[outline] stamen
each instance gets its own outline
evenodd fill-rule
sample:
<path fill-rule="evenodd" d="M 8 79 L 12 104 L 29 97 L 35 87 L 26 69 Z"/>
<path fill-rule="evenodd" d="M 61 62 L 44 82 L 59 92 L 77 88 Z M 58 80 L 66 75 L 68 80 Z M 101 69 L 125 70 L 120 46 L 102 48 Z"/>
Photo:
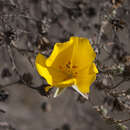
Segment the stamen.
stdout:
<path fill-rule="evenodd" d="M 76 76 L 78 73 L 79 72 L 75 72 Z"/>
<path fill-rule="evenodd" d="M 59 69 L 63 69 L 64 68 L 60 65 L 59 64 Z"/>
<path fill-rule="evenodd" d="M 75 65 L 72 66 L 73 70 L 74 69 L 78 67 Z"/>
<path fill-rule="evenodd" d="M 71 63 L 69 60 L 68 62 L 69 66 Z"/>
<path fill-rule="evenodd" d="M 68 64 L 65 65 L 67 66 L 65 67 L 70 68 L 70 65 Z"/>

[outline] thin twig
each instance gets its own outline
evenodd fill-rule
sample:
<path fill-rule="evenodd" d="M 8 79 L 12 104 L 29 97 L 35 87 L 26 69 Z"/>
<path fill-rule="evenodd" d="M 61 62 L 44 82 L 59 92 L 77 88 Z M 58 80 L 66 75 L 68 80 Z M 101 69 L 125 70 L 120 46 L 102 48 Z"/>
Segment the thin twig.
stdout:
<path fill-rule="evenodd" d="M 130 117 L 129 119 L 121 120 L 117 120 L 118 123 L 123 123 L 129 121 L 130 121 Z"/>
<path fill-rule="evenodd" d="M 6 113 L 6 111 L 0 108 L 0 113 Z"/>
<path fill-rule="evenodd" d="M 19 80 L 12 82 L 5 85 L 1 85 L 0 83 L 0 89 L 6 88 L 15 84 L 19 83 L 20 80 Z"/>
<path fill-rule="evenodd" d="M 113 87 L 109 89 L 111 89 L 111 90 L 116 88 L 120 86 L 124 81 L 125 83 L 125 79 L 123 79 Z"/>

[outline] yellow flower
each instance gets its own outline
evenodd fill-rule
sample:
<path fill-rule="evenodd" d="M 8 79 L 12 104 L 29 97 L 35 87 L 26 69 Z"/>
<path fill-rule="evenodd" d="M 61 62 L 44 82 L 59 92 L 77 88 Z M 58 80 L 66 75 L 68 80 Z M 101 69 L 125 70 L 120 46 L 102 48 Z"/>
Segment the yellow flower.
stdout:
<path fill-rule="evenodd" d="M 88 39 L 79 37 L 71 37 L 70 40 L 64 43 L 56 43 L 53 50 L 52 54 L 47 58 L 41 54 L 38 54 L 36 57 L 36 62 L 35 62 L 37 70 L 41 76 L 45 78 L 48 83 L 51 87 L 55 87 L 58 88 L 56 93 L 55 96 L 65 89 L 64 88 L 68 87 L 72 87 L 76 90 L 82 95 L 89 92 L 91 84 L 95 81 L 96 77 L 96 73 L 98 73 L 98 71 L 94 62 L 94 60 L 96 56 L 96 54 L 91 46 Z"/>

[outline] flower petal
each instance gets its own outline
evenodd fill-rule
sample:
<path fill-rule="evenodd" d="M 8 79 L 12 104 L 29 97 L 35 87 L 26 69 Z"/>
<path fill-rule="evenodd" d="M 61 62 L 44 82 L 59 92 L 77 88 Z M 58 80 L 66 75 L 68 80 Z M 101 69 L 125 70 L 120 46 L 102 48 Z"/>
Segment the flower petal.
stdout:
<path fill-rule="evenodd" d="M 93 70 L 95 73 L 99 73 L 99 72 L 94 62 L 93 65 Z"/>
<path fill-rule="evenodd" d="M 76 84 L 77 85 L 79 90 L 83 93 L 89 93 L 91 84 L 96 80 L 96 74 L 92 74 L 94 75 L 89 75 L 85 77 L 87 78 L 78 78 Z"/>
<path fill-rule="evenodd" d="M 92 64 L 89 68 L 89 74 L 98 73 L 98 70 L 95 64 L 96 63 L 92 63 Z"/>
<path fill-rule="evenodd" d="M 65 65 L 71 58 L 71 54 L 73 49 L 72 45 L 73 47 L 72 41 L 67 41 L 69 42 L 61 43 L 56 43 L 54 47 L 53 51 L 49 58 L 47 59 L 46 64 L 48 67 L 53 66 L 55 68 L 59 68 L 60 65 Z"/>
<path fill-rule="evenodd" d="M 38 54 L 36 58 L 35 64 L 36 64 L 37 71 L 38 71 L 40 75 L 46 79 L 49 85 L 50 84 L 52 86 L 53 86 L 58 83 L 67 79 L 69 77 L 67 75 L 62 72 L 51 67 L 48 67 L 45 65 L 46 59 L 42 54 Z"/>
<path fill-rule="evenodd" d="M 92 83 L 96 80 L 96 77 L 97 69 L 94 68 L 96 67 L 94 63 L 92 63 L 92 65 L 90 67 L 83 70 L 78 73 L 80 74 L 77 74 L 76 81 L 76 85 L 77 85 L 79 90 L 83 93 L 89 93 L 90 87 Z"/>
<path fill-rule="evenodd" d="M 73 65 L 77 65 L 79 68 L 78 70 L 82 69 L 86 67 L 89 67 L 94 60 L 96 56 L 96 54 L 93 49 L 90 43 L 89 44 L 89 40 L 85 38 L 77 37 L 71 37 L 71 40 L 74 44 L 73 52 L 72 57 L 72 63 Z"/>
<path fill-rule="evenodd" d="M 46 91 L 44 92 L 47 92 L 53 87 L 51 86 L 45 86 L 44 90 Z"/>
<path fill-rule="evenodd" d="M 69 78 L 69 79 L 62 81 L 54 85 L 57 87 L 69 87 L 73 85 L 74 83 L 75 85 L 76 79 L 72 78 Z"/>
<path fill-rule="evenodd" d="M 86 99 L 88 100 L 88 96 L 84 94 L 80 91 L 76 85 L 72 85 L 72 88 L 82 96 Z"/>

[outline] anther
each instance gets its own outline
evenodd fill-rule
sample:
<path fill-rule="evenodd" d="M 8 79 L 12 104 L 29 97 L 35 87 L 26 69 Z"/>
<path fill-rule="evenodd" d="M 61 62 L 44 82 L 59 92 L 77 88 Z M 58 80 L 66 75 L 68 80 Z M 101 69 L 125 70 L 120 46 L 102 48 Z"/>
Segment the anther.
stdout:
<path fill-rule="evenodd" d="M 78 67 L 75 65 L 72 66 L 73 70 L 74 69 Z"/>
<path fill-rule="evenodd" d="M 67 66 L 65 67 L 70 68 L 70 65 L 68 64 L 65 65 Z"/>
<path fill-rule="evenodd" d="M 71 63 L 69 60 L 68 62 L 69 66 Z"/>
<path fill-rule="evenodd" d="M 60 65 L 59 68 L 62 69 L 64 68 Z"/>

